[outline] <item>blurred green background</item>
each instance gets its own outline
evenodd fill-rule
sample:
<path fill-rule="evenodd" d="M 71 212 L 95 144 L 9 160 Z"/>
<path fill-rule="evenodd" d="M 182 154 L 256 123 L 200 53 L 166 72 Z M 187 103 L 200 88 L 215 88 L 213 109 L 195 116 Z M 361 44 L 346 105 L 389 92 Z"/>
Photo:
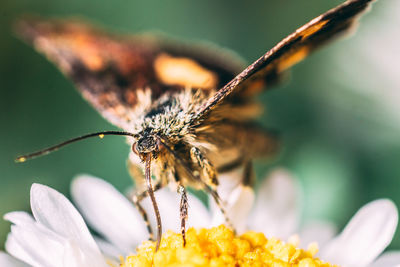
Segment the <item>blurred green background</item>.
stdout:
<path fill-rule="evenodd" d="M 122 137 L 88 140 L 68 147 L 59 152 L 21 164 L 15 164 L 13 160 L 19 154 L 33 151 L 81 134 L 114 128 L 92 109 L 54 66 L 15 37 L 10 30 L 12 22 L 21 14 L 30 13 L 52 16 L 82 15 L 116 30 L 135 33 L 151 30 L 158 30 L 176 37 L 192 40 L 207 40 L 234 50 L 250 63 L 264 53 L 282 38 L 312 18 L 341 2 L 316 0 L 298 1 L 280 0 L 258 1 L 198 1 L 176 0 L 171 1 L 83 0 L 30 0 L 0 1 L 0 195 L 0 215 L 13 210 L 29 210 L 29 189 L 33 182 L 43 183 L 68 194 L 70 181 L 78 173 L 88 173 L 109 180 L 121 190 L 131 184 L 125 165 L 129 148 Z M 267 112 L 260 120 L 263 125 L 277 129 L 282 133 L 284 149 L 276 161 L 256 161 L 257 174 L 260 179 L 272 168 L 279 166 L 287 169 L 300 179 L 304 190 L 304 221 L 322 218 L 332 220 L 341 228 L 361 205 L 376 198 L 388 197 L 400 207 L 400 91 L 400 41 L 400 4 L 399 0 L 380 0 L 374 6 L 372 12 L 363 17 L 360 29 L 355 36 L 335 43 L 316 53 L 293 69 L 290 81 L 283 83 L 280 88 L 260 95 Z M 0 221 L 0 244 L 4 243 L 9 227 L 8 222 Z M 400 249 L 400 237 L 398 233 L 391 247 Z"/>

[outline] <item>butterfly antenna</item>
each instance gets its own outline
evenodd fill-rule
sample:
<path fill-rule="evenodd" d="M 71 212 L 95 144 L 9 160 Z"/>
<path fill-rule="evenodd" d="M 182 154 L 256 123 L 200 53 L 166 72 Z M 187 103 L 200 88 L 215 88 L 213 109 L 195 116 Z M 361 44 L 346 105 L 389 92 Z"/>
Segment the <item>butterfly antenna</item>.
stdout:
<path fill-rule="evenodd" d="M 97 137 L 102 138 L 106 135 L 110 135 L 133 136 L 133 134 L 128 132 L 118 131 L 104 131 L 100 132 L 97 132 L 85 135 L 68 140 L 58 144 L 39 151 L 30 154 L 24 155 L 17 157 L 15 161 L 18 162 L 24 162 L 27 160 L 35 158 L 41 156 L 46 155 L 63 147 L 69 144 L 89 138 L 93 137 Z"/>

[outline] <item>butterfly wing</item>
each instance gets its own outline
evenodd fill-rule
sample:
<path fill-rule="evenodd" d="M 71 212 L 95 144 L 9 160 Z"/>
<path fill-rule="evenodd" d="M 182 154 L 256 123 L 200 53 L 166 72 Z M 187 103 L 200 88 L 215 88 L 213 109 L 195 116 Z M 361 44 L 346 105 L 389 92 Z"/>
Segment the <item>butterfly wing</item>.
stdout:
<path fill-rule="evenodd" d="M 200 108 L 192 123 L 195 124 L 204 116 L 205 116 L 222 102 L 229 96 L 240 97 L 243 95 L 249 95 L 260 90 L 262 88 L 269 88 L 271 84 L 278 80 L 280 75 L 292 66 L 305 58 L 313 51 L 339 35 L 350 31 L 353 27 L 358 18 L 369 6 L 375 0 L 349 0 L 340 5 L 315 18 L 285 38 L 265 54 L 245 69 L 233 79 L 219 90 Z"/>
<path fill-rule="evenodd" d="M 146 89 L 150 89 L 152 102 L 164 94 L 173 92 L 188 87 L 200 88 L 206 90 L 220 88 L 230 80 L 243 69 L 243 63 L 230 53 L 208 45 L 199 45 L 195 46 L 149 35 L 124 37 L 108 33 L 80 20 L 45 20 L 38 18 L 29 18 L 17 22 L 16 31 L 24 40 L 31 44 L 40 52 L 46 55 L 50 61 L 56 64 L 67 77 L 71 78 L 85 99 L 93 105 L 108 121 L 121 128 L 128 130 L 130 121 L 135 119 L 135 110 L 143 100 L 140 92 Z"/>

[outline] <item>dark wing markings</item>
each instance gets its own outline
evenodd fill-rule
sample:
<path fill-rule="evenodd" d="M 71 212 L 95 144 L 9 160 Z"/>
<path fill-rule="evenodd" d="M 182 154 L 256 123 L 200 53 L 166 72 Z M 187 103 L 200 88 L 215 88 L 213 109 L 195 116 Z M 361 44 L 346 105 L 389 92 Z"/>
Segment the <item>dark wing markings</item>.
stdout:
<path fill-rule="evenodd" d="M 355 23 L 360 14 L 367 9 L 373 0 L 349 0 L 338 6 L 315 18 L 285 38 L 274 47 L 244 70 L 212 96 L 208 100 L 199 110 L 193 119 L 191 124 L 198 124 L 204 116 L 205 116 L 225 99 L 232 94 L 233 97 L 249 94 L 266 85 L 267 87 L 277 81 L 283 72 L 309 55 L 312 51 L 341 34 L 349 31 Z"/>
<path fill-rule="evenodd" d="M 85 99 L 90 103 L 110 122 L 122 128 L 126 129 L 130 121 L 134 119 L 132 113 L 139 101 L 136 91 L 140 89 L 150 88 L 152 101 L 156 101 L 161 95 L 183 89 L 187 84 L 200 75 L 204 76 L 207 82 L 209 76 L 215 77 L 214 81 L 203 88 L 201 84 L 194 87 L 206 90 L 220 88 L 229 81 L 242 69 L 242 65 L 233 57 L 220 49 L 209 47 L 205 45 L 194 45 L 152 35 L 124 36 L 110 34 L 79 19 L 61 19 L 47 20 L 39 18 L 26 18 L 17 23 L 16 30 L 20 37 L 47 56 L 49 60 L 56 64 L 67 77 L 71 78 Z M 180 74 L 187 77 L 172 77 L 172 83 L 167 69 L 171 66 L 179 69 L 188 66 L 187 71 Z M 158 70 L 156 62 L 161 62 L 161 70 Z M 163 74 L 164 80 L 160 78 L 159 71 Z"/>

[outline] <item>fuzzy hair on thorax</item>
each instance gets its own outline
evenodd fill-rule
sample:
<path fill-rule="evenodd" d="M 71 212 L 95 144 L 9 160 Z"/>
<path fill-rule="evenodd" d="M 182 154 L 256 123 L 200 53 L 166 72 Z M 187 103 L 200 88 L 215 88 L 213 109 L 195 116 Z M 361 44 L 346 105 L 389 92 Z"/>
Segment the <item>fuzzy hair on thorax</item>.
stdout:
<path fill-rule="evenodd" d="M 138 90 L 137 96 L 140 102 L 133 112 L 136 113 L 131 117 L 136 118 L 131 122 L 130 131 L 134 135 L 137 140 L 146 136 L 153 135 L 162 137 L 173 143 L 179 142 L 183 138 L 193 134 L 193 127 L 190 123 L 198 110 L 206 101 L 211 92 L 204 92 L 204 90 L 199 90 L 188 88 L 173 93 L 167 92 L 155 101 L 153 103 L 151 96 L 151 90 L 148 88 L 144 90 Z"/>

